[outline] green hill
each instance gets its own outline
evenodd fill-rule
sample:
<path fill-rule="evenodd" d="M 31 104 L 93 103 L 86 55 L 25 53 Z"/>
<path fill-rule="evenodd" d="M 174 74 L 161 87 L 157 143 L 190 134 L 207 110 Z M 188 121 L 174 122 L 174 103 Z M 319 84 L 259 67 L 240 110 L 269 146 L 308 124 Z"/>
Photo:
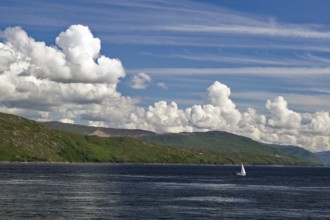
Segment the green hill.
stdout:
<path fill-rule="evenodd" d="M 317 165 L 316 163 L 294 156 L 290 154 L 281 152 L 247 138 L 223 132 L 189 133 L 159 135 L 144 131 L 137 130 L 129 131 L 124 129 L 116 131 L 113 128 L 112 132 L 117 132 L 117 136 L 123 132 L 126 134 L 138 134 L 140 139 L 128 137 L 102 137 L 86 135 L 80 133 L 88 134 L 95 131 L 94 127 L 72 125 L 66 127 L 67 131 L 58 131 L 64 127 L 61 123 L 52 123 L 58 124 L 59 130 L 52 130 L 37 122 L 13 115 L 0 113 L 0 161 L 34 161 L 57 162 L 102 162 L 125 163 L 164 163 L 217 164 L 238 164 L 242 161 L 247 164 L 280 165 Z"/>
<path fill-rule="evenodd" d="M 270 144 L 269 146 L 275 149 L 292 154 L 313 162 L 322 164 L 324 162 L 318 158 L 317 154 L 315 154 L 303 148 L 297 146 L 285 145 L 280 145 Z"/>
<path fill-rule="evenodd" d="M 96 127 L 81 125 L 71 124 L 58 122 L 56 121 L 52 121 L 48 122 L 42 122 L 40 123 L 50 129 L 55 130 L 64 131 L 72 133 L 79 134 L 87 135 L 93 132 L 97 129 Z"/>
<path fill-rule="evenodd" d="M 59 134 L 48 129 L 36 122 L 12 115 L 0 113 L 0 160 L 3 161 L 59 161 L 62 159 L 60 155 L 59 157 L 60 147 L 62 144 L 59 138 Z"/>
<path fill-rule="evenodd" d="M 276 164 L 297 165 L 321 165 L 319 161 L 310 160 L 310 158 L 304 158 L 293 153 L 287 152 L 272 148 L 264 144 L 257 142 L 245 137 L 225 132 L 217 131 L 211 131 L 211 132 L 167 134 L 150 135 L 141 137 L 141 139 L 154 143 L 171 146 L 178 146 L 186 148 L 210 152 L 221 155 L 232 163 L 235 164 L 242 162 L 249 164 L 267 164 L 272 165 Z"/>
<path fill-rule="evenodd" d="M 40 123 L 42 124 L 48 128 L 55 130 L 64 131 L 72 133 L 87 135 L 91 135 L 107 137 L 137 137 L 145 135 L 150 135 L 154 134 L 154 132 L 136 129 L 116 129 L 112 128 L 96 127 L 73 124 L 70 124 L 53 121 L 49 122 L 44 122 Z"/>
<path fill-rule="evenodd" d="M 245 137 L 225 132 L 219 131 L 211 131 L 209 132 L 204 132 L 168 134 L 162 134 L 146 136 L 141 137 L 141 139 L 149 141 L 155 143 L 193 148 L 209 150 L 215 152 L 219 151 L 224 152 L 249 152 L 254 153 L 257 151 L 261 153 L 271 153 L 276 152 L 271 149 L 265 145 Z"/>
<path fill-rule="evenodd" d="M 53 130 L 47 128 L 39 123 L 16 116 L 2 113 L 0 113 L 0 161 L 26 161 L 71 162 L 106 162 L 129 163 L 199 163 L 202 161 L 209 161 L 212 163 L 222 163 L 222 161 L 210 154 L 201 155 L 197 152 L 193 150 L 162 146 L 127 137 L 118 137 L 104 138 L 93 136 L 87 136 L 71 133 Z"/>

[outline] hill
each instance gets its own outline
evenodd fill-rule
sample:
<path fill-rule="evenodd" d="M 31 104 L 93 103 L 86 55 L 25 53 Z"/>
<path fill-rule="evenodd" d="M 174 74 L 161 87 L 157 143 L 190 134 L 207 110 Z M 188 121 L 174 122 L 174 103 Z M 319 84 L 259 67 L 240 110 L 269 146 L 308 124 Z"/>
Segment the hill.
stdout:
<path fill-rule="evenodd" d="M 269 146 L 252 140 L 248 138 L 225 132 L 216 131 L 210 132 L 170 134 L 157 134 L 149 131 L 139 130 L 104 128 L 99 128 L 77 125 L 58 123 L 60 122 L 48 122 L 44 123 L 47 127 L 59 130 L 104 137 L 128 136 L 141 139 L 145 141 L 173 147 L 183 147 L 187 149 L 193 149 L 199 151 L 199 153 L 211 152 L 221 155 L 221 161 L 227 164 L 236 164 L 242 162 L 253 164 L 290 164 L 297 165 L 311 162 L 311 165 L 319 165 L 323 163 L 312 155 L 314 154 L 301 148 L 301 151 L 295 151 L 273 146 Z M 204 161 L 205 163 L 209 163 L 208 161 Z"/>
<path fill-rule="evenodd" d="M 173 145 L 192 148 L 205 149 L 210 150 L 215 152 L 219 151 L 224 152 L 252 152 L 259 151 L 263 152 L 267 151 L 267 153 L 277 151 L 273 151 L 265 145 L 245 137 L 221 131 L 210 131 L 208 132 L 182 133 L 161 134 L 145 136 L 141 137 L 141 139 L 156 143 L 168 145 Z"/>
<path fill-rule="evenodd" d="M 325 151 L 323 152 L 319 152 L 315 153 L 318 158 L 322 161 L 325 166 L 329 166 L 330 168 L 330 151 Z"/>
<path fill-rule="evenodd" d="M 55 130 L 68 132 L 72 133 L 79 134 L 87 135 L 93 132 L 98 128 L 95 127 L 82 125 L 63 123 L 55 121 L 51 121 L 49 122 L 40 122 L 41 124 L 50 129 Z"/>
<path fill-rule="evenodd" d="M 318 165 L 307 160 L 290 154 L 281 152 L 247 138 L 223 132 L 190 133 L 172 134 L 164 134 L 162 135 L 140 130 L 110 129 L 106 131 L 117 132 L 115 137 L 101 137 L 90 135 L 101 129 L 85 126 L 64 124 L 62 123 L 52 123 L 53 126 L 57 124 L 57 131 L 46 127 L 42 124 L 37 122 L 13 115 L 0 113 L 0 161 L 36 161 L 59 162 L 102 162 L 125 163 L 178 163 L 209 164 L 237 164 L 242 161 L 247 164 L 278 165 Z M 139 136 L 139 139 L 123 136 L 117 137 L 124 134 Z M 67 131 L 60 131 L 63 127 Z"/>
<path fill-rule="evenodd" d="M 295 155 L 296 155 L 307 160 L 312 161 L 316 163 L 323 163 L 317 155 L 303 148 L 297 146 L 287 145 L 280 145 L 270 144 L 269 146 L 275 149 Z M 330 154 L 329 155 L 330 157 Z"/>
<path fill-rule="evenodd" d="M 267 164 L 271 165 L 275 164 L 298 165 L 307 165 L 308 162 L 312 165 L 320 165 L 320 162 L 310 160 L 309 158 L 304 158 L 296 154 L 275 149 L 268 146 L 245 137 L 225 132 L 217 131 L 212 131 L 210 132 L 182 133 L 176 134 L 161 134 L 145 136 L 142 136 L 141 139 L 154 143 L 170 146 L 178 146 L 186 148 L 210 152 L 216 154 L 220 154 L 234 164 L 242 162 L 250 164 Z"/>
<path fill-rule="evenodd" d="M 104 162 L 127 163 L 199 163 L 202 161 L 208 161 L 211 163 L 219 163 L 223 162 L 213 155 L 206 153 L 202 155 L 195 151 L 186 149 L 162 146 L 127 137 L 119 137 L 103 138 L 95 136 L 90 136 L 53 130 L 47 128 L 41 124 L 30 120 L 13 115 L 0 113 L 0 161 L 36 161 L 59 162 Z M 81 132 L 86 132 L 90 129 L 86 126 L 76 126 L 75 129 L 79 128 Z"/>
<path fill-rule="evenodd" d="M 91 135 L 103 137 L 138 137 L 144 135 L 149 135 L 154 134 L 154 132 L 142 130 L 134 129 L 116 129 L 112 128 L 96 127 L 80 125 L 63 123 L 59 122 L 51 121 L 53 122 L 42 122 L 43 125 L 50 129 L 56 130 L 85 135 Z"/>

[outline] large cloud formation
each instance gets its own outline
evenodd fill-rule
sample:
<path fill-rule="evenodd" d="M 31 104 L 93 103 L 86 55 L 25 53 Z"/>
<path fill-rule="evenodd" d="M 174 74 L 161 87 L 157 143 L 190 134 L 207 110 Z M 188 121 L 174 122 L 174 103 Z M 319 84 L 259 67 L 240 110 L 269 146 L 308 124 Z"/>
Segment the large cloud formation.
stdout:
<path fill-rule="evenodd" d="M 61 33 L 56 39 L 57 46 L 48 46 L 43 42 L 38 42 L 28 36 L 26 32 L 19 27 L 7 28 L 2 34 L 4 42 L 0 44 L 0 110 L 45 120 L 54 119 L 65 121 L 71 121 L 78 118 L 89 121 L 92 124 L 96 124 L 105 118 L 110 121 L 122 118 L 124 111 L 118 111 L 119 106 L 128 107 L 124 108 L 129 111 L 136 101 L 127 97 L 123 97 L 116 89 L 117 84 L 121 78 L 125 76 L 125 71 L 119 59 L 112 59 L 100 54 L 101 45 L 99 39 L 93 36 L 88 27 L 80 25 L 72 25 L 66 31 Z M 113 111 L 110 117 L 102 117 L 99 113 L 104 111 L 108 112 Z"/>
<path fill-rule="evenodd" d="M 76 121 L 85 121 L 90 125 L 152 130 L 159 132 L 186 132 L 216 130 L 222 130 L 250 137 L 256 140 L 269 143 L 299 145 L 313 151 L 330 150 L 330 117 L 329 112 L 299 113 L 289 109 L 287 101 L 282 97 L 278 97 L 272 100 L 267 100 L 265 107 L 270 113 L 266 115 L 258 114 L 252 107 L 241 113 L 230 98 L 231 92 L 229 87 L 217 81 L 212 84 L 207 90 L 207 96 L 204 105 L 195 105 L 181 110 L 175 102 L 158 101 L 146 109 L 138 106 L 138 101 L 129 97 L 122 96 L 117 90 L 117 85 L 121 78 L 125 77 L 125 71 L 119 59 L 113 59 L 100 54 L 101 41 L 93 36 L 88 27 L 80 25 L 73 25 L 56 37 L 56 46 L 48 46 L 43 42 L 39 42 L 28 36 L 26 32 L 19 27 L 7 28 L 2 34 L 4 40 L 0 45 L 0 111 L 18 114 L 40 120 L 58 120 L 63 122 L 72 123 Z M 135 81 L 136 88 L 143 88 L 150 79 L 141 74 Z"/>

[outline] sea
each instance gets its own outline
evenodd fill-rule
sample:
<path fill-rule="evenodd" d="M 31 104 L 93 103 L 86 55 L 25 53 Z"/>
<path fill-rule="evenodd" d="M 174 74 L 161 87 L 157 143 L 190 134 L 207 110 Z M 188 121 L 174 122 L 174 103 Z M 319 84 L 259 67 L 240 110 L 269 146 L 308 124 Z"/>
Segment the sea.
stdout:
<path fill-rule="evenodd" d="M 14 163 L 0 163 L 0 219 L 148 219 L 275 219 L 330 219 L 330 167 L 299 167 L 245 166 L 247 176 L 243 177 L 234 174 L 241 169 L 237 166 L 195 165 L 94 164 Z"/>

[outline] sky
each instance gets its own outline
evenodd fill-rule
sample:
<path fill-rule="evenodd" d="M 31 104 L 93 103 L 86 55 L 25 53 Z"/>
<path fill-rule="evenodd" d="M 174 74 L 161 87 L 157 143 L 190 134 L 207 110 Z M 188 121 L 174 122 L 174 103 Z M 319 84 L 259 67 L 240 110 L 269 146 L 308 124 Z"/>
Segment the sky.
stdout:
<path fill-rule="evenodd" d="M 0 111 L 19 115 L 39 121 L 57 121 L 95 126 L 150 130 L 158 132 L 186 132 L 220 130 L 246 136 L 260 142 L 300 146 L 312 151 L 330 150 L 330 24 L 329 1 L 325 0 L 234 0 L 203 1 L 127 0 L 63 0 L 53 1 L 31 0 L 2 0 L 0 4 Z"/>

